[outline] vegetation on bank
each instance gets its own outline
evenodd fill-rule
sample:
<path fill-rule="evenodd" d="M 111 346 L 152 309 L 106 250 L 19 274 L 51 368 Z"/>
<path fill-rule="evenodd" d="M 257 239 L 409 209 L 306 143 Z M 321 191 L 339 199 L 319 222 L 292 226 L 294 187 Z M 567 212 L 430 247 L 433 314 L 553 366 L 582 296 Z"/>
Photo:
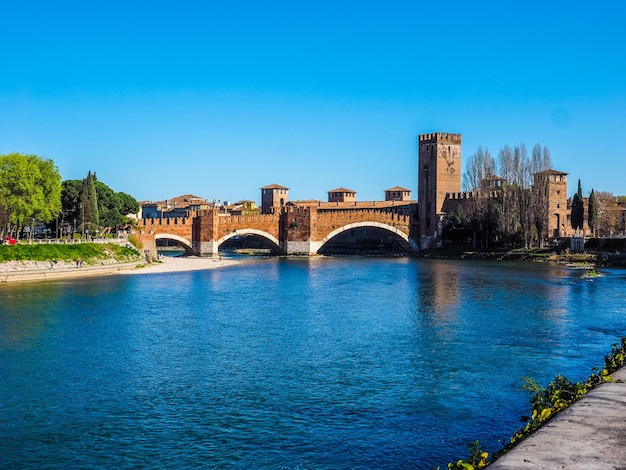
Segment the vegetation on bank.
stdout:
<path fill-rule="evenodd" d="M 440 249 L 423 250 L 418 253 L 418 257 L 426 258 L 447 259 L 493 260 L 504 261 L 524 261 L 547 262 L 575 264 L 574 263 L 594 264 L 597 259 L 597 255 L 588 253 L 572 253 L 567 250 L 558 252 L 554 250 L 538 249 L 528 249 L 492 250 L 468 250 L 466 246 L 453 246 L 448 248 Z"/>
<path fill-rule="evenodd" d="M 52 160 L 18 153 L 0 156 L 0 239 L 7 235 L 17 238 L 55 235 L 55 237 L 77 235 L 86 237 L 122 229 L 126 230 L 134 223 L 128 216 L 139 212 L 139 204 L 133 197 L 126 193 L 114 191 L 104 183 L 97 180 L 95 173 L 89 172 L 86 178 L 79 180 L 62 180 L 58 169 Z"/>
<path fill-rule="evenodd" d="M 112 244 L 80 243 L 82 244 L 62 245 L 36 245 L 18 244 L 14 246 L 0 245 L 0 262 L 17 261 L 64 261 L 75 262 L 80 259 L 87 264 L 95 264 L 105 260 L 114 260 L 118 262 L 128 262 L 140 259 L 140 253 L 135 249 Z"/>
<path fill-rule="evenodd" d="M 619 343 L 613 344 L 611 353 L 605 356 L 603 368 L 595 367 L 586 382 L 573 382 L 560 374 L 545 388 L 537 384 L 534 379 L 527 377 L 522 378 L 523 383 L 522 388 L 532 394 L 531 399 L 532 410 L 530 417 L 526 416 L 520 418 L 526 424 L 516 431 L 513 436 L 503 449 L 493 455 L 492 462 L 509 451 L 516 445 L 542 426 L 556 414 L 572 405 L 600 383 L 614 381 L 610 375 L 625 365 L 626 361 L 626 336 Z M 458 470 L 472 470 L 484 468 L 490 463 L 488 453 L 481 449 L 479 441 L 474 441 L 469 446 L 470 454 L 468 458 L 447 464 L 449 469 Z"/>

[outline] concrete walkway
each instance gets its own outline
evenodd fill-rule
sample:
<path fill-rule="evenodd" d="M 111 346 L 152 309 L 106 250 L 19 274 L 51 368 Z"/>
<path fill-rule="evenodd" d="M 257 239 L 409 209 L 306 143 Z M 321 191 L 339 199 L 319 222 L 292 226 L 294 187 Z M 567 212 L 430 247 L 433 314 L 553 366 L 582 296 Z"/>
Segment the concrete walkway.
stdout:
<path fill-rule="evenodd" d="M 592 390 L 582 399 L 563 411 L 541 428 L 495 462 L 488 466 L 489 470 L 504 469 L 592 469 L 626 469 L 626 367 L 612 374 L 615 382 L 603 383 Z"/>

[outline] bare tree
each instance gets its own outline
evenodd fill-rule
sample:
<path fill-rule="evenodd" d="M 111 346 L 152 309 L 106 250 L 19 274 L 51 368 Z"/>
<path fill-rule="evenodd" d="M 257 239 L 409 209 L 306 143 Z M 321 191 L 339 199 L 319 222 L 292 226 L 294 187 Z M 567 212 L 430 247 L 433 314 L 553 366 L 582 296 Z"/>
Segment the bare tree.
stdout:
<path fill-rule="evenodd" d="M 604 191 L 595 192 L 595 198 L 597 211 L 596 228 L 598 236 L 610 236 L 614 233 L 619 230 L 618 223 L 618 218 L 619 209 L 617 205 L 617 198 L 612 193 Z"/>
<path fill-rule="evenodd" d="M 464 191 L 476 191 L 483 187 L 483 184 L 486 179 L 495 175 L 495 164 L 488 149 L 484 149 L 481 145 L 474 154 L 470 155 L 466 164 L 466 170 L 463 176 L 463 187 Z"/>
<path fill-rule="evenodd" d="M 489 244 L 491 221 L 490 212 L 489 189 L 485 183 L 491 177 L 495 176 L 495 166 L 488 149 L 484 149 L 480 146 L 475 153 L 468 158 L 466 165 L 466 171 L 464 175 L 463 184 L 464 190 L 473 193 L 465 205 L 466 218 L 469 222 L 472 233 L 472 246 L 477 247 L 479 239 L 482 247 L 487 248 Z"/>
<path fill-rule="evenodd" d="M 533 176 L 533 186 L 531 194 L 531 203 L 536 233 L 538 241 L 539 247 L 543 249 L 544 243 L 548 235 L 547 231 L 549 214 L 549 175 L 545 172 L 551 168 L 552 164 L 548 147 L 542 147 L 538 143 L 533 146 L 531 161 L 531 172 Z"/>
<path fill-rule="evenodd" d="M 531 173 L 534 174 L 539 173 L 546 170 L 551 169 L 552 165 L 549 148 L 544 146 L 542 150 L 541 144 L 536 143 L 533 148 L 531 159 Z"/>
<path fill-rule="evenodd" d="M 463 190 L 474 193 L 464 206 L 467 219 L 472 221 L 473 240 L 481 239 L 484 247 L 488 242 L 491 234 L 498 233 L 515 244 L 522 242 L 528 248 L 536 238 L 541 245 L 546 237 L 545 231 L 548 225 L 548 177 L 536 179 L 535 175 L 549 169 L 552 165 L 548 148 L 537 144 L 533 147 L 532 156 L 529 156 L 524 143 L 514 147 L 506 145 L 500 149 L 495 162 L 488 150 L 481 147 L 467 160 L 463 183 Z"/>

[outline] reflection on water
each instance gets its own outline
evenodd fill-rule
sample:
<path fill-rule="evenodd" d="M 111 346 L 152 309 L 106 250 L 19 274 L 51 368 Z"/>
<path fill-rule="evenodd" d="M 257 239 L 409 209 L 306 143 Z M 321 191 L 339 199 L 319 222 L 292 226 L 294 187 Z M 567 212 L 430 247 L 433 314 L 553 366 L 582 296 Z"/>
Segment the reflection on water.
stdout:
<path fill-rule="evenodd" d="M 57 289 L 49 286 L 43 286 L 34 294 L 22 289 L 12 286 L 1 291 L 0 324 L 0 342 L 3 348 L 23 348 L 40 339 L 41 334 L 46 332 L 47 328 L 57 323 L 58 319 L 50 306 L 57 302 L 60 294 Z"/>
<path fill-rule="evenodd" d="M 544 384 L 560 372 L 577 380 L 585 378 L 626 330 L 624 271 L 607 271 L 604 278 L 585 281 L 574 270 L 529 264 L 485 263 L 403 259 L 269 259 L 217 270 L 0 286 L 0 455 L 3 466 L 20 468 L 111 467 L 308 468 L 430 468 L 467 455 L 467 442 L 478 439 L 493 451 L 519 426 L 519 416 L 528 413 L 528 398 L 520 388 L 520 376 L 531 376 Z"/>

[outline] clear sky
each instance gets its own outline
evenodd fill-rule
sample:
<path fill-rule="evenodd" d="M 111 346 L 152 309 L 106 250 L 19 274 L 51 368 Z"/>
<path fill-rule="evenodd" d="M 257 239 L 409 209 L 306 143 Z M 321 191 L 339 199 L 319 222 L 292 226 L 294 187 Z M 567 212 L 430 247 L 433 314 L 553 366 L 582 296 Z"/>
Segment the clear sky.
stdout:
<path fill-rule="evenodd" d="M 398 185 L 411 189 L 417 198 L 417 135 L 434 131 L 462 133 L 464 158 L 483 145 L 495 156 L 503 145 L 549 146 L 555 169 L 569 173 L 568 194 L 572 194 L 580 177 L 585 195 L 592 189 L 626 195 L 626 4 L 623 0 L 523 2 L 415 1 L 116 1 L 0 1 L 0 8 L 0 154 L 19 152 L 54 159 L 64 179 L 82 179 L 90 169 L 115 191 L 125 191 L 140 200 L 159 200 L 187 193 L 220 200 L 251 199 L 260 203 L 260 187 L 274 182 L 290 187 L 290 199 L 326 199 L 328 190 L 341 186 L 357 191 L 358 200 L 383 199 L 385 189 Z"/>

